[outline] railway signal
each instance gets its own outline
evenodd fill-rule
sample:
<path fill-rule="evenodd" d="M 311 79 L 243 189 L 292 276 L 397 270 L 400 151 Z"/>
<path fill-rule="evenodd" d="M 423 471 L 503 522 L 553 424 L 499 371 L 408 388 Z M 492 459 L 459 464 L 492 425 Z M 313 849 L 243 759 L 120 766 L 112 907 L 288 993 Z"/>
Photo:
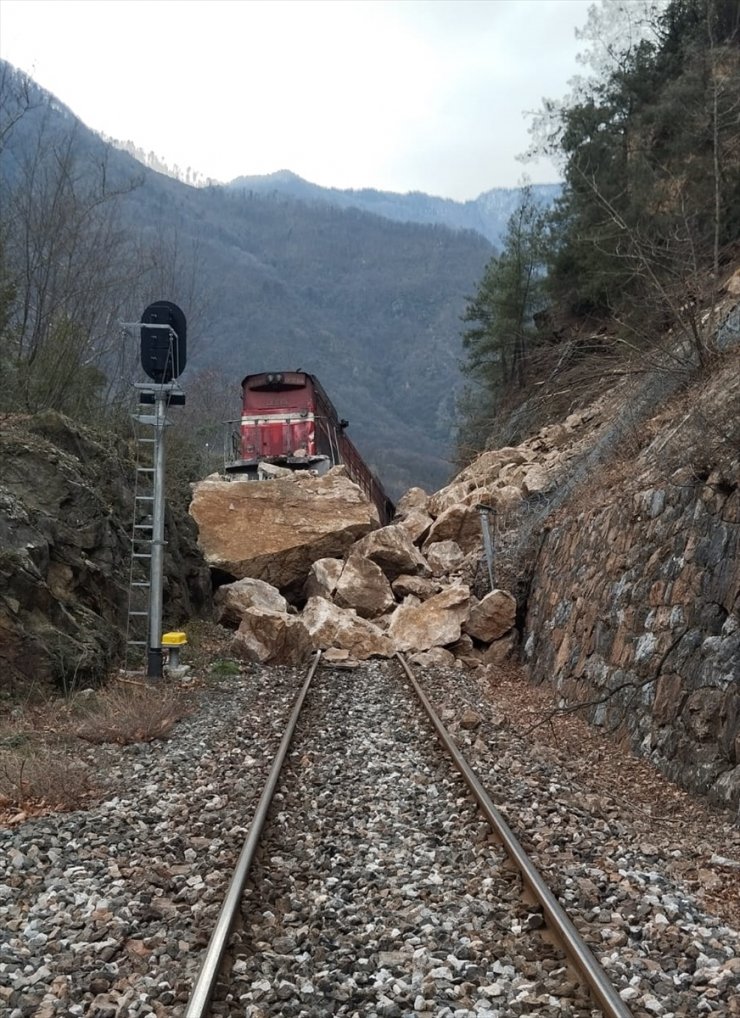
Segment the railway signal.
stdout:
<path fill-rule="evenodd" d="M 172 302 L 161 300 L 147 306 L 137 326 L 140 332 L 141 365 L 152 382 L 135 384 L 143 410 L 134 416 L 137 423 L 153 428 L 153 437 L 144 441 L 154 450 L 150 466 L 137 465 L 137 493 L 139 478 L 146 476 L 152 479 L 151 494 L 136 496 L 135 503 L 143 515 L 139 520 L 135 511 L 132 552 L 137 559 L 150 559 L 150 576 L 148 584 L 136 584 L 148 589 L 147 613 L 132 610 L 130 599 L 129 617 L 146 614 L 148 623 L 146 645 L 148 678 L 161 678 L 163 673 L 162 634 L 162 612 L 165 500 L 165 429 L 169 424 L 167 410 L 169 406 L 185 405 L 185 396 L 176 380 L 184 369 L 186 362 L 186 319 L 182 310 Z M 148 551 L 142 550 L 142 545 L 148 547 Z"/>
<path fill-rule="evenodd" d="M 179 307 L 172 302 L 161 300 L 148 305 L 142 314 L 140 331 L 141 339 L 141 363 L 146 374 L 157 384 L 166 384 L 179 377 L 186 365 L 186 335 L 187 331 L 185 315 Z"/>

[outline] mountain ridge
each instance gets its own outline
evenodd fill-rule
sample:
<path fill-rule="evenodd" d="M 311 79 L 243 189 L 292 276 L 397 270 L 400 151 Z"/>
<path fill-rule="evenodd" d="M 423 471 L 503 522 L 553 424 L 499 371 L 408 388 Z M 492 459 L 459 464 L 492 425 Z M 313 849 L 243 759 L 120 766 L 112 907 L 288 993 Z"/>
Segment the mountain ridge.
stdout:
<path fill-rule="evenodd" d="M 342 208 L 354 207 L 396 221 L 432 225 L 442 225 L 455 230 L 472 230 L 481 234 L 498 249 L 501 245 L 509 218 L 519 203 L 524 187 L 494 188 L 483 192 L 476 198 L 461 202 L 415 190 L 404 193 L 369 188 L 349 189 L 322 186 L 306 180 L 288 169 L 281 169 L 265 175 L 242 175 L 223 185 L 226 189 L 262 194 L 282 195 L 308 202 L 320 202 Z M 531 185 L 534 196 L 542 204 L 550 205 L 560 193 L 561 184 L 555 183 Z"/>

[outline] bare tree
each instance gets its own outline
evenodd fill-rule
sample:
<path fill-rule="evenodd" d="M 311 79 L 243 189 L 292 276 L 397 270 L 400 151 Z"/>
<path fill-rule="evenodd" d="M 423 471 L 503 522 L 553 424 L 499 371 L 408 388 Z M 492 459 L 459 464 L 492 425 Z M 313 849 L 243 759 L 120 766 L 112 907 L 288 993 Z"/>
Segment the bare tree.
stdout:
<path fill-rule="evenodd" d="M 2 356 L 13 375 L 13 388 L 3 394 L 33 412 L 47 406 L 72 412 L 87 404 L 103 385 L 103 363 L 112 338 L 108 329 L 119 303 L 138 272 L 119 214 L 119 200 L 136 186 L 137 181 L 111 184 L 107 150 L 84 141 L 77 121 L 59 123 L 58 112 L 48 107 L 35 111 L 33 131 L 24 129 L 18 137 L 7 136 L 3 164 L 4 181 L 9 198 L 3 228 L 3 251 L 6 281 L 14 290 L 13 308 L 2 334 Z"/>

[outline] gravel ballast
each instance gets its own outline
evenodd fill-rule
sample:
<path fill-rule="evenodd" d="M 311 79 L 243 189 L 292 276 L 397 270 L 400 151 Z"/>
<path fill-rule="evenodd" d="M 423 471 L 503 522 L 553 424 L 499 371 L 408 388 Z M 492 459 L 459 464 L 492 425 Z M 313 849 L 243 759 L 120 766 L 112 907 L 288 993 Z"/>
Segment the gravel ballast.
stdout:
<path fill-rule="evenodd" d="M 296 742 L 256 872 L 271 883 L 249 891 L 243 928 L 234 936 L 232 1000 L 215 1001 L 222 1013 L 249 1015 L 295 1014 L 504 1016 L 513 1014 L 598 1015 L 588 1006 L 552 947 L 535 934 L 541 917 L 521 901 L 516 878 L 498 868 L 500 857 L 393 663 L 377 663 L 350 673 L 319 672 L 309 699 L 305 748 Z M 199 707 L 165 742 L 89 749 L 90 760 L 105 758 L 109 792 L 88 811 L 45 815 L 0 832 L 0 1013 L 14 1017 L 181 1015 L 302 673 L 291 669 L 256 669 L 201 691 Z M 612 796 L 601 796 L 533 733 L 528 742 L 513 735 L 488 687 L 473 674 L 459 671 L 426 673 L 421 681 L 507 819 L 536 861 L 636 1016 L 740 1015 L 740 934 L 707 912 L 677 865 L 694 853 L 689 832 L 656 827 L 651 834 Z"/>

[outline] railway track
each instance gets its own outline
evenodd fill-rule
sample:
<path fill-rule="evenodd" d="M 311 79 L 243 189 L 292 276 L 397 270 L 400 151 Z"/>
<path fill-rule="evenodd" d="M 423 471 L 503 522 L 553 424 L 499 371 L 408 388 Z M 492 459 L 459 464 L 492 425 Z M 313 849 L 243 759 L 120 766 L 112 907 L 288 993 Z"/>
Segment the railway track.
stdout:
<path fill-rule="evenodd" d="M 351 672 L 320 668 L 317 654 L 301 688 L 245 842 L 185 1014 L 189 1018 L 211 1015 L 373 1015 L 391 1017 L 408 1015 L 495 1018 L 531 1014 L 591 1018 L 596 1005 L 607 1018 L 627 1018 L 631 1014 L 546 885 L 444 727 L 405 661 L 400 657 L 396 673 L 370 666 Z"/>

